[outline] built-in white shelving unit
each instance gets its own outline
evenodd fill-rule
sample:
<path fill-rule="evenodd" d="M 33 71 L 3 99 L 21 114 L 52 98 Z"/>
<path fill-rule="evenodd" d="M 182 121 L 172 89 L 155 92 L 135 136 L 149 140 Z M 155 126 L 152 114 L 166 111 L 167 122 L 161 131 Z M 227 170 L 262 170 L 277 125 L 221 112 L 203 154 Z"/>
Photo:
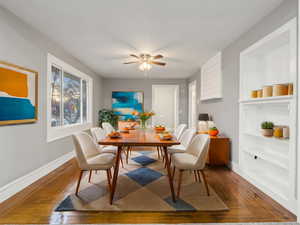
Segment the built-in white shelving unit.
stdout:
<path fill-rule="evenodd" d="M 239 127 L 239 173 L 246 179 L 292 212 L 296 212 L 296 150 L 297 92 L 297 23 L 295 18 L 286 24 L 242 52 L 240 56 L 240 99 L 239 104 L 240 108 Z M 280 84 L 293 83 L 294 89 L 294 95 L 262 98 L 251 98 L 251 91 L 259 89 L 266 85 Z M 276 125 L 281 125 L 288 126 L 290 130 L 290 139 L 284 139 L 270 138 L 262 136 L 260 126 L 263 121 L 271 121 Z"/>

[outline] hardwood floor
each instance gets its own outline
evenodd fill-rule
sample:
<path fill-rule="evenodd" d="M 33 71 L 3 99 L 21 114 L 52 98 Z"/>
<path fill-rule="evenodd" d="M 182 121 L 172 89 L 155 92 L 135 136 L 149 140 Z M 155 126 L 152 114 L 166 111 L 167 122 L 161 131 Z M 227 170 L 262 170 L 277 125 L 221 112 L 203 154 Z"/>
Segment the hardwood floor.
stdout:
<path fill-rule="evenodd" d="M 65 196 L 67 196 L 71 188 L 76 182 L 79 171 L 75 160 L 71 160 L 59 168 L 0 205 L 0 223 L 53 223 L 51 224 L 80 223 L 191 223 L 202 222 L 206 223 L 211 222 L 271 222 L 269 221 L 279 222 L 296 221 L 296 217 L 235 173 L 226 168 L 209 168 L 206 170 L 208 182 L 228 206 L 230 210 L 226 212 L 190 212 L 154 213 L 128 212 L 124 213 L 116 212 L 54 212 L 54 209 Z"/>

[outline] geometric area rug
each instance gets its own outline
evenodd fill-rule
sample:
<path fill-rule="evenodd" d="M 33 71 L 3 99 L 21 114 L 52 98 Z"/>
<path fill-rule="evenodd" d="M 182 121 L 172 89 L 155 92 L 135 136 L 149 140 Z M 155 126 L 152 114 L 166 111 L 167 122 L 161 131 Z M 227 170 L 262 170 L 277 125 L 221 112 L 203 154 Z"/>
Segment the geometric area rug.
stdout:
<path fill-rule="evenodd" d="M 168 181 L 162 160 L 157 158 L 157 151 L 132 151 L 128 164 L 124 163 L 124 169 L 120 164 L 120 168 L 116 191 L 112 205 L 109 204 L 109 193 L 107 187 L 106 171 L 93 171 L 91 183 L 88 183 L 88 172 L 85 172 L 80 185 L 79 197 L 75 196 L 75 185 L 72 189 L 72 192 L 56 207 L 55 211 L 134 211 L 154 212 L 189 211 L 225 211 L 229 209 L 213 189 L 209 187 L 211 196 L 207 196 L 203 182 L 195 182 L 194 178 L 194 174 L 187 171 L 183 173 L 180 198 L 174 203 L 172 200 Z M 177 174 L 176 172 L 174 182 L 175 194 L 177 187 Z"/>

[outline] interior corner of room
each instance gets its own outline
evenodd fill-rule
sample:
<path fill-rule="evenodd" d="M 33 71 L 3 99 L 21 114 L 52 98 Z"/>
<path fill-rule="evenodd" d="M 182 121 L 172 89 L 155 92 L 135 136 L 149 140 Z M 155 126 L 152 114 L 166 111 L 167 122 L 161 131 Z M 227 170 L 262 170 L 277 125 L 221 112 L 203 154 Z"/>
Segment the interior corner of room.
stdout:
<path fill-rule="evenodd" d="M 300 216 L 299 187 L 299 112 L 298 82 L 299 51 L 298 16 L 299 6 L 297 0 L 271 0 L 240 3 L 235 0 L 214 4 L 208 0 L 186 3 L 168 0 L 159 6 L 149 1 L 99 2 L 74 1 L 72 6 L 68 0 L 36 1 L 0 0 L 0 104 L 0 188 L 0 223 L 165 223 L 296 222 Z M 142 197 L 146 203 L 140 203 Z"/>

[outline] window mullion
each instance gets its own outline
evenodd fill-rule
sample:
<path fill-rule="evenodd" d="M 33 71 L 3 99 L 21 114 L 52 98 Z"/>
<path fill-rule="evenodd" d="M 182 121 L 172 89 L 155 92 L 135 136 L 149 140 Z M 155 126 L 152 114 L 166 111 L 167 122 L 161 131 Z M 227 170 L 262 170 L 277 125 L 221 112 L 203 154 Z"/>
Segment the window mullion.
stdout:
<path fill-rule="evenodd" d="M 80 123 L 83 124 L 83 102 L 82 87 L 82 81 L 83 81 L 81 78 L 80 83 Z"/>
<path fill-rule="evenodd" d="M 64 107 L 63 109 L 64 105 L 64 80 L 63 82 L 64 76 L 64 71 L 62 68 L 61 77 L 61 102 L 60 100 L 61 104 L 61 126 L 64 126 Z"/>

